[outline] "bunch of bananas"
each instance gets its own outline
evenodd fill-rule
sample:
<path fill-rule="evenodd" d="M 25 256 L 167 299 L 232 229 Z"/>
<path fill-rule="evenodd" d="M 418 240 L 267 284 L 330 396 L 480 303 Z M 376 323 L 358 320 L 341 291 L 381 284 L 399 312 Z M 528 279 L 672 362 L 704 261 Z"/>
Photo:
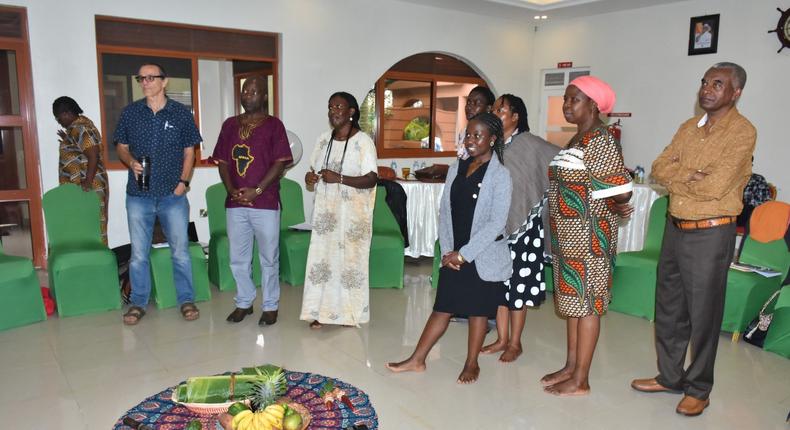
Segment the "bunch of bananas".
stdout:
<path fill-rule="evenodd" d="M 283 420 L 285 413 L 285 408 L 281 404 L 268 405 L 263 411 L 253 412 L 249 410 L 243 410 L 234 416 L 232 422 L 232 426 L 233 430 L 281 430 L 283 427 Z"/>

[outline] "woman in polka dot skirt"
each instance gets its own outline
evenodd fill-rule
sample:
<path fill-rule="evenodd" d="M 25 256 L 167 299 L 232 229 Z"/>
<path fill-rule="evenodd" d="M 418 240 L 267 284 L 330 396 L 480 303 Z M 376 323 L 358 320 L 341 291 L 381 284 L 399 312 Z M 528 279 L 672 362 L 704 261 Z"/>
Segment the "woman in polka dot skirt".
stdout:
<path fill-rule="evenodd" d="M 507 290 L 497 311 L 497 340 L 484 347 L 481 352 L 487 354 L 502 352 L 498 360 L 512 363 L 522 352 L 521 338 L 525 322 L 527 308 L 539 306 L 545 299 L 544 256 L 544 232 L 542 218 L 544 203 L 543 195 L 549 184 L 547 173 L 549 163 L 561 149 L 530 133 L 526 108 L 522 98 L 506 93 L 495 102 L 494 112 L 503 123 L 504 135 L 509 137 L 505 145 L 505 166 L 510 173 L 513 184 L 511 202 L 506 228 L 513 262 L 513 272 L 510 279 L 505 282 Z"/>

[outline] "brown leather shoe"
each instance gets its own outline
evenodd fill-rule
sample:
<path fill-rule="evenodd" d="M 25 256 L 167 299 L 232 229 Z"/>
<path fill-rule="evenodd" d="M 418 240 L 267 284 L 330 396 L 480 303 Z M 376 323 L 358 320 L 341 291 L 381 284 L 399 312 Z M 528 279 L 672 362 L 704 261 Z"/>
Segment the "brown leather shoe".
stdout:
<path fill-rule="evenodd" d="M 697 416 L 703 413 L 704 409 L 709 406 L 710 402 L 709 399 L 701 400 L 688 395 L 684 395 L 683 399 L 679 403 L 676 409 L 676 413 L 690 417 Z"/>
<path fill-rule="evenodd" d="M 259 326 L 272 325 L 276 323 L 278 314 L 277 310 L 273 311 L 263 311 L 258 323 Z"/>
<path fill-rule="evenodd" d="M 236 323 L 240 322 L 248 315 L 253 313 L 252 307 L 248 308 L 236 308 L 226 319 L 226 321 Z"/>
<path fill-rule="evenodd" d="M 659 392 L 664 392 L 679 393 L 679 391 L 666 387 L 662 385 L 654 378 L 648 378 L 644 379 L 636 379 L 631 382 L 631 387 L 636 390 L 642 392 L 652 393 Z"/>

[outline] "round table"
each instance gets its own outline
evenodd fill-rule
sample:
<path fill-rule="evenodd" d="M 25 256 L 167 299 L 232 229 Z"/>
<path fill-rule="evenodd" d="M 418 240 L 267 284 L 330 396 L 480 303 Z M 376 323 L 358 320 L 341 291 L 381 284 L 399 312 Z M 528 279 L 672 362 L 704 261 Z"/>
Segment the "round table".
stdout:
<path fill-rule="evenodd" d="M 367 394 L 353 386 L 342 381 L 317 374 L 286 371 L 285 372 L 288 388 L 285 396 L 304 406 L 310 411 L 312 418 L 309 429 L 316 430 L 336 430 L 362 424 L 372 430 L 378 428 L 378 420 L 375 410 L 369 400 Z M 171 400 L 173 390 L 177 387 L 170 387 L 147 398 L 129 410 L 115 423 L 114 430 L 132 430 L 121 422 L 127 416 L 139 422 L 160 430 L 182 429 L 186 424 L 195 419 L 200 420 L 205 430 L 220 428 L 215 417 L 196 414 Z M 345 391 L 349 399 L 354 406 L 353 410 L 341 402 L 336 401 L 328 409 L 319 394 L 325 383 L 330 380 L 339 388 Z"/>

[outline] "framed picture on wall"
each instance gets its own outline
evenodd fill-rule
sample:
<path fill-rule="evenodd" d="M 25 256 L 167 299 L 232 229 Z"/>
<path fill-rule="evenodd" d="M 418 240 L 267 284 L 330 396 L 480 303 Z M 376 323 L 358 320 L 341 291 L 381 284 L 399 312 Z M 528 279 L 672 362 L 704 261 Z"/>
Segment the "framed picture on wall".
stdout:
<path fill-rule="evenodd" d="M 719 14 L 711 15 L 693 17 L 690 20 L 690 24 L 688 48 L 688 55 L 695 55 L 716 53 L 719 33 Z"/>

